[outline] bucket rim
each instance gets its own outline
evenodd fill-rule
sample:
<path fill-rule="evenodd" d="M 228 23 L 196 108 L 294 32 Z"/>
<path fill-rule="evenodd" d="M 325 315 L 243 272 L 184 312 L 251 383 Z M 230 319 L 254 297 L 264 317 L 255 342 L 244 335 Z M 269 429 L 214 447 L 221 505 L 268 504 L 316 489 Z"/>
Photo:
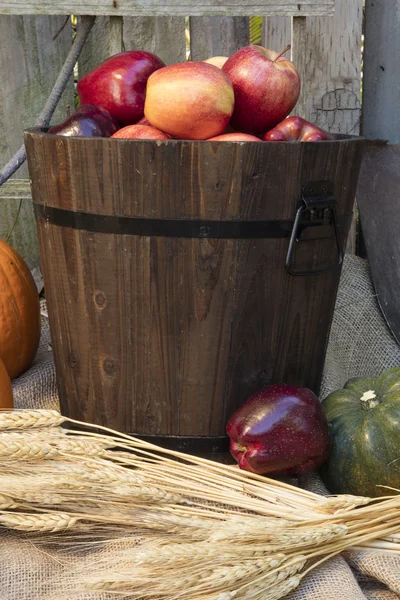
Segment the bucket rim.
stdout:
<path fill-rule="evenodd" d="M 136 139 L 124 138 L 114 138 L 99 136 L 65 136 L 57 134 L 52 134 L 48 133 L 49 127 L 30 127 L 23 130 L 24 135 L 30 134 L 32 135 L 54 139 L 89 140 L 104 140 L 112 143 L 135 144 L 140 143 L 149 144 L 157 146 L 166 146 L 171 145 L 175 146 L 181 144 L 222 144 L 218 141 L 181 139 L 155 140 Z M 283 141 L 267 141 L 268 145 L 282 145 L 282 143 L 293 145 L 312 144 L 324 144 L 353 141 L 354 142 L 365 142 L 366 138 L 359 135 L 336 133 L 331 133 L 334 139 L 313 141 L 301 141 L 295 140 Z M 244 141 L 232 141 L 223 141 L 224 145 L 249 145 L 253 146 L 260 142 Z"/>

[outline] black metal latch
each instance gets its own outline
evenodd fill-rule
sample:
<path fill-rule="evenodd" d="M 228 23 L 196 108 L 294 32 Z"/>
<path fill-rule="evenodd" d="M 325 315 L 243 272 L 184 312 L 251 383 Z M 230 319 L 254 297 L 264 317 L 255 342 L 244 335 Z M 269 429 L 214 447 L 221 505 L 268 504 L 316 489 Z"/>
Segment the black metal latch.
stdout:
<path fill-rule="evenodd" d="M 302 198 L 297 210 L 290 239 L 286 260 L 286 270 L 293 275 L 311 275 L 320 274 L 332 270 L 342 263 L 343 257 L 339 235 L 336 211 L 336 200 L 333 194 L 333 183 L 329 181 L 312 181 L 304 185 L 302 189 Z M 320 238 L 331 237 L 333 228 L 337 250 L 337 262 L 320 269 L 299 271 L 293 268 L 293 260 L 295 244 L 310 239 L 316 239 Z"/>

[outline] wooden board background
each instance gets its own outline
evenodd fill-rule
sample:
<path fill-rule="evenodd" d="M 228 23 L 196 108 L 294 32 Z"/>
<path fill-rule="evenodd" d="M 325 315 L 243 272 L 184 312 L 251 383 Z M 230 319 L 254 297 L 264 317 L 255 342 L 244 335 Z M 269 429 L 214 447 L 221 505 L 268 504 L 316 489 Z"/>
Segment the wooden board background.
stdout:
<path fill-rule="evenodd" d="M 335 16 L 299 19 L 296 28 L 297 37 L 293 40 L 292 59 L 298 68 L 302 81 L 302 90 L 298 104 L 295 109 L 295 113 L 329 131 L 347 134 L 358 135 L 360 131 L 361 102 L 360 93 L 361 67 L 362 19 L 363 0 L 336 0 Z M 284 17 L 265 18 L 263 45 L 276 49 L 283 48 L 291 41 L 292 31 L 292 20 Z M 354 253 L 356 245 L 356 222 L 355 219 L 348 240 L 347 252 Z"/>
<path fill-rule="evenodd" d="M 301 75 L 302 83 L 302 93 L 295 111 L 308 120 L 315 122 L 322 128 L 341 133 L 358 134 L 360 123 L 360 107 L 361 48 L 362 32 L 362 8 L 363 0 L 336 0 L 336 11 L 333 17 L 308 18 L 300 29 L 304 29 L 301 39 L 293 42 L 293 59 Z M 283 48 L 291 41 L 291 20 L 283 17 L 265 19 L 263 44 L 274 49 Z"/>
<path fill-rule="evenodd" d="M 276 0 L 228 0 L 224 1 L 206 0 L 117 0 L 112 1 L 106 0 L 2 0 L 0 7 L 0 13 L 7 14 L 90 14 L 102 16 L 114 15 L 119 16 L 192 16 L 213 15 L 234 16 L 257 15 L 272 15 L 279 14 L 300 16 L 315 15 L 328 15 L 333 14 L 336 0 L 304 0 L 300 3 L 287 0 L 283 3 Z"/>
<path fill-rule="evenodd" d="M 23 143 L 23 128 L 31 126 L 44 105 L 71 45 L 71 28 L 66 27 L 54 42 L 52 38 L 66 19 L 65 17 L 55 16 L 26 17 L 18 16 L 0 16 L 0 71 L 1 75 L 0 96 L 0 166 L 6 164 L 13 154 Z M 35 223 L 30 202 L 23 200 L 20 214 L 10 242 L 18 249 L 31 267 L 38 266 L 39 258 Z M 0 237 L 5 239 L 15 220 L 21 198 L 16 195 L 12 198 L 3 199 L 0 192 Z M 59 105 L 55 115 L 56 121 L 64 118 L 66 104 L 73 103 L 72 81 Z M 27 169 L 25 164 L 15 176 L 19 178 L 27 177 Z"/>
<path fill-rule="evenodd" d="M 383 1 L 366 0 L 365 43 L 364 77 L 363 84 L 364 91 L 363 124 L 362 131 L 364 135 L 373 139 L 384 139 L 396 144 L 400 144 L 400 70 L 399 66 L 400 44 L 400 0 L 387 0 Z"/>
<path fill-rule="evenodd" d="M 358 133 L 360 118 L 360 86 L 362 11 L 362 0 L 336 0 L 336 12 L 334 17 L 312 17 L 291 19 L 283 16 L 265 18 L 263 26 L 263 44 L 277 50 L 283 49 L 293 35 L 293 57 L 303 77 L 303 90 L 296 113 L 330 130 L 345 133 Z M 2 73 L 8 72 L 0 91 L 0 126 L 4 132 L 0 145 L 0 164 L 5 164 L 22 140 L 23 127 L 32 126 L 45 101 L 70 46 L 72 31 L 69 23 L 55 41 L 51 39 L 64 21 L 64 16 L 2 16 L 1 12 L 22 10 L 29 2 L 7 0 L 0 5 L 0 65 Z M 165 17 L 99 16 L 78 64 L 78 74 L 82 74 L 112 54 L 127 49 L 142 48 L 158 54 L 166 64 L 184 60 L 187 55 L 193 60 L 201 60 L 214 55 L 228 55 L 250 42 L 248 16 L 194 16 L 189 18 L 184 16 Z M 35 227 L 29 202 L 25 200 L 12 241 L 32 266 L 38 266 L 38 256 Z M 12 225 L 20 201 L 15 194 L 11 197 L 6 188 L 0 188 L 0 236 L 4 238 Z M 66 104 L 72 102 L 72 81 L 68 91 L 62 100 L 53 122 L 62 119 Z M 35 2 L 35 10 L 51 10 L 58 2 Z M 18 179 L 26 177 L 27 172 L 24 167 L 15 175 Z M 185 27 L 190 26 L 190 41 L 185 36 Z M 354 250 L 354 238 L 350 242 L 349 250 Z M 260 3 L 252 2 L 254 12 Z M 320 11 L 327 3 L 318 3 Z M 266 6 L 272 7 L 273 2 L 266 2 Z M 312 5 L 303 2 L 302 7 Z"/>

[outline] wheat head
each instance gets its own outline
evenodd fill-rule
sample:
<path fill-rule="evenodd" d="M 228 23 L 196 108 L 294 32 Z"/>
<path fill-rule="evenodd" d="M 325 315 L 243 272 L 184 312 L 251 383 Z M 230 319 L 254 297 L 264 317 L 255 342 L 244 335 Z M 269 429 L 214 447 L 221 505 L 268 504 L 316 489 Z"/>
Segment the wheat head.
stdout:
<path fill-rule="evenodd" d="M 30 532 L 46 532 L 53 533 L 72 528 L 76 525 L 79 519 L 64 513 L 41 513 L 37 514 L 31 513 L 7 513 L 7 514 L 0 512 L 0 525 L 21 531 Z"/>
<path fill-rule="evenodd" d="M 23 410 L 21 411 L 0 411 L 0 430 L 21 429 L 39 428 L 48 427 L 55 427 L 68 420 L 57 411 L 53 410 Z"/>

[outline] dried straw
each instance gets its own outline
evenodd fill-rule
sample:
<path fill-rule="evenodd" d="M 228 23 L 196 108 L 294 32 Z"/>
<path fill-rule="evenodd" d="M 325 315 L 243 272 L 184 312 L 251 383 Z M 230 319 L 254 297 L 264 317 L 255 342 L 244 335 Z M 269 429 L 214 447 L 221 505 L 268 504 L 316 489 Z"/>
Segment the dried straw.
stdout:
<path fill-rule="evenodd" d="M 35 533 L 36 538 L 79 549 L 111 544 L 118 540 L 114 554 L 105 561 L 94 558 L 92 568 L 76 568 L 77 586 L 83 592 L 101 590 L 126 598 L 157 600 L 270 600 L 277 600 L 293 590 L 310 570 L 331 557 L 351 548 L 400 553 L 400 496 L 390 495 L 377 499 L 349 496 L 323 497 L 279 481 L 241 471 L 235 466 L 219 464 L 206 459 L 168 450 L 111 430 L 66 419 L 56 411 L 37 411 L 0 412 L 0 526 Z M 60 428 L 64 422 L 79 426 L 80 430 Z"/>

